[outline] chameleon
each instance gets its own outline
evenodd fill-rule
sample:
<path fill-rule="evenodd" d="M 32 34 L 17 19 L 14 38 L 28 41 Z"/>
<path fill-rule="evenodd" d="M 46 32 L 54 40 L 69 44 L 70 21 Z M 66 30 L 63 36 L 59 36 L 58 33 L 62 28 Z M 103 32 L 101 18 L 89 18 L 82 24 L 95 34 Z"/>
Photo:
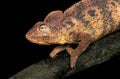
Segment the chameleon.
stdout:
<path fill-rule="evenodd" d="M 73 68 L 76 66 L 76 63 L 79 56 L 85 52 L 91 43 L 96 41 L 107 35 L 108 35 L 120 29 L 120 0 L 81 0 L 72 5 L 64 11 L 60 10 L 56 10 L 49 13 L 48 14 L 45 18 L 44 21 L 40 21 L 36 22 L 32 28 L 25 34 L 26 39 L 33 43 L 35 43 L 41 45 L 50 45 L 54 44 L 58 45 L 51 51 L 49 55 L 52 58 L 56 57 L 56 55 L 65 50 L 70 56 L 70 67 Z M 76 48 L 72 48 L 71 44 L 76 44 L 77 46 Z"/>

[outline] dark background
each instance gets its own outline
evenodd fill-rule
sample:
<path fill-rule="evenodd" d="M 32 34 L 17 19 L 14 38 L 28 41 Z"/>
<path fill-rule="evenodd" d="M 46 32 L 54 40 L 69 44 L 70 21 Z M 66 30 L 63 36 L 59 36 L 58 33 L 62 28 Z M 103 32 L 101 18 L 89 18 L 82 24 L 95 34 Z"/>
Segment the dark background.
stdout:
<path fill-rule="evenodd" d="M 42 46 L 31 43 L 25 39 L 25 33 L 38 21 L 42 21 L 48 13 L 54 10 L 63 10 L 63 11 L 76 2 L 80 0 L 40 0 L 38 1 L 25 1 L 27 2 L 21 1 L 13 1 L 15 2 L 8 1 L 4 2 L 4 4 L 1 13 L 1 19 L 3 24 L 1 24 L 1 47 L 2 47 L 1 50 L 1 66 L 2 66 L 0 70 L 2 73 L 2 74 L 0 79 L 6 79 L 32 64 L 37 62 L 48 57 L 49 56 L 49 52 L 55 47 L 54 45 L 48 46 Z M 117 57 L 114 57 L 108 61 L 99 65 L 97 65 L 82 71 L 71 76 L 65 79 L 90 79 L 105 78 L 112 77 L 116 79 L 118 77 L 120 78 L 119 74 L 120 72 L 120 56 L 115 56 Z M 42 53 L 43 52 L 45 53 Z"/>

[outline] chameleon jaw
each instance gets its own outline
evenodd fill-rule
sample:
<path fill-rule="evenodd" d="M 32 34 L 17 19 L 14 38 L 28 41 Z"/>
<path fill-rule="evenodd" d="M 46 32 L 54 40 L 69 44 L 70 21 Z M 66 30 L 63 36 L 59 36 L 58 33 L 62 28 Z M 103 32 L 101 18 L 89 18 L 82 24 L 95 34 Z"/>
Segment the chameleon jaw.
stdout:
<path fill-rule="evenodd" d="M 50 45 L 50 44 L 46 42 L 38 41 L 35 39 L 28 39 L 27 37 L 28 41 L 29 41 L 36 44 L 43 45 Z"/>

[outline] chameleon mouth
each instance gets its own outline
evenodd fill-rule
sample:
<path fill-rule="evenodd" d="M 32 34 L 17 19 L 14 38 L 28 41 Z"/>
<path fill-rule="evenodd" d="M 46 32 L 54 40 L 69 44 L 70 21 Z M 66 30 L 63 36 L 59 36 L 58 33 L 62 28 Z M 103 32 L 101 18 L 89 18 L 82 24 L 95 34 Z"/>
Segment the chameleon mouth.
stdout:
<path fill-rule="evenodd" d="M 65 41 L 65 37 L 63 36 L 61 32 L 53 33 L 48 33 L 50 34 L 43 36 L 45 35 L 41 35 L 36 33 L 32 33 L 28 32 L 28 34 L 27 32 L 25 36 L 27 40 L 33 43 L 35 43 L 41 45 L 45 45 L 58 44 L 63 44 L 67 41 Z"/>
<path fill-rule="evenodd" d="M 27 40 L 33 43 L 34 43 L 42 45 L 49 45 L 49 43 L 42 41 L 42 37 L 36 36 L 34 36 L 30 35 L 30 36 L 26 34 L 25 36 Z"/>

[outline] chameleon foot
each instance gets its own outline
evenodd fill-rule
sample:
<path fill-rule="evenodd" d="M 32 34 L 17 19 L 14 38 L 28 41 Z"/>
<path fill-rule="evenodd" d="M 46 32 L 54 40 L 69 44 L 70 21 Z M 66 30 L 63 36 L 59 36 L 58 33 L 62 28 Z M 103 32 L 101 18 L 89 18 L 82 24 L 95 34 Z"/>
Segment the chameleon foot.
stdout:
<path fill-rule="evenodd" d="M 62 46 L 58 46 L 54 48 L 50 54 L 51 59 L 52 58 L 56 57 L 57 54 L 66 49 L 66 47 L 70 46 L 68 45 L 64 45 Z"/>

